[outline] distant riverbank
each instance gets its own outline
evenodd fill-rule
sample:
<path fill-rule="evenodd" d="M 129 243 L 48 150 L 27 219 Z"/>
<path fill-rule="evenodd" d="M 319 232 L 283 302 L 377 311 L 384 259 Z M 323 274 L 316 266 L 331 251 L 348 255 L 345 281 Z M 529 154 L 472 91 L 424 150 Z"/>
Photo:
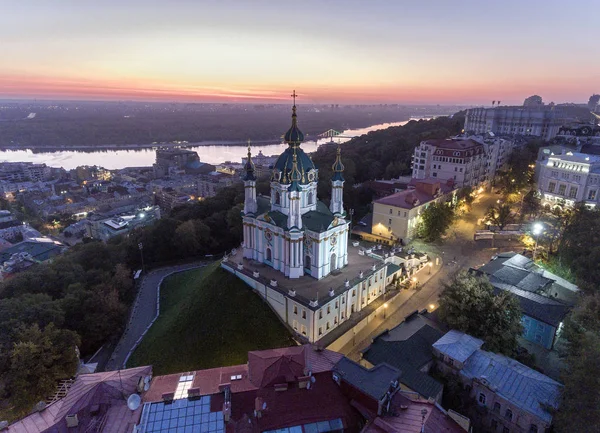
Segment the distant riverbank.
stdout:
<path fill-rule="evenodd" d="M 151 166 L 155 161 L 155 149 L 164 145 L 158 144 L 121 148 L 120 146 L 112 147 L 87 147 L 75 149 L 61 149 L 53 151 L 46 148 L 28 149 L 11 149 L 0 151 L 0 161 L 44 163 L 52 167 L 61 167 L 68 170 L 85 165 L 91 166 L 96 165 L 109 169 L 121 169 L 127 167 L 134 167 Z M 240 164 L 247 151 L 244 146 L 248 143 L 237 141 L 233 142 L 205 142 L 200 144 L 196 143 L 171 143 L 170 147 L 185 147 L 198 153 L 201 161 L 210 164 L 220 164 L 229 161 Z M 384 123 L 358 129 L 345 130 L 342 138 L 334 138 L 335 142 L 343 143 L 349 141 L 353 137 L 363 135 L 373 131 L 405 125 L 409 121 Z M 252 141 L 252 151 L 254 155 L 261 153 L 268 156 L 281 154 L 288 146 L 280 140 L 276 141 L 271 140 L 264 142 Z M 311 140 L 310 136 L 302 145 L 303 150 L 308 153 L 315 152 L 320 143 L 330 139 Z"/>

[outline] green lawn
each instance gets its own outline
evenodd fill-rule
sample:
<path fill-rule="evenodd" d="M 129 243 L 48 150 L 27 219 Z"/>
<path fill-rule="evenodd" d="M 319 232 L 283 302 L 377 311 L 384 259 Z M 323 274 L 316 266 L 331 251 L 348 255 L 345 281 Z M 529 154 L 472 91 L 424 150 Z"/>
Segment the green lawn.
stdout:
<path fill-rule="evenodd" d="M 160 315 L 128 362 L 128 367 L 153 364 L 153 374 L 161 374 L 247 363 L 247 351 L 287 346 L 293 344 L 290 334 L 274 313 L 252 289 L 233 275 L 219 267 L 217 263 L 203 269 L 198 269 L 176 274 L 165 279 L 161 288 L 161 311 Z"/>

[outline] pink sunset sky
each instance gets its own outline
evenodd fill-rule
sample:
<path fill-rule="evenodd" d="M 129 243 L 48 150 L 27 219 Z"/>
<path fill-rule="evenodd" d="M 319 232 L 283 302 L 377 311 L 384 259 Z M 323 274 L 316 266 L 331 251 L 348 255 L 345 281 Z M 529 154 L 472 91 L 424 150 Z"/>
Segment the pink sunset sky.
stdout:
<path fill-rule="evenodd" d="M 6 5 L 0 17 L 0 98 L 86 99 L 187 101 L 276 102 L 289 99 L 290 88 L 298 89 L 303 103 L 369 103 L 490 104 L 493 99 L 515 104 L 532 94 L 540 94 L 546 102 L 586 102 L 590 94 L 600 92 L 600 58 L 597 54 L 597 27 L 595 14 L 577 13 L 577 19 L 568 18 L 570 11 L 596 10 L 595 0 L 577 0 L 568 4 L 553 0 L 485 2 L 472 0 L 358 1 L 172 1 L 117 1 L 87 2 L 64 0 L 57 2 L 34 0 Z"/>

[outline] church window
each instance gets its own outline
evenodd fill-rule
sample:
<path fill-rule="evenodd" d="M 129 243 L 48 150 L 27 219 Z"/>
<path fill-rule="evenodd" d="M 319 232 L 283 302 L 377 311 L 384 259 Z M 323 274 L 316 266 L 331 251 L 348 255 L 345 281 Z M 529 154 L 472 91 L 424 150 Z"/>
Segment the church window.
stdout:
<path fill-rule="evenodd" d="M 339 306 L 339 304 L 337 300 L 335 302 L 335 307 L 333 308 L 337 309 Z"/>
<path fill-rule="evenodd" d="M 298 313 L 298 308 L 299 307 L 295 306 L 293 308 L 293 312 L 296 316 Z"/>
<path fill-rule="evenodd" d="M 330 306 L 329 304 L 327 307 L 327 314 L 330 314 L 331 311 Z"/>
<path fill-rule="evenodd" d="M 319 319 L 322 319 L 323 315 L 322 310 L 319 310 Z"/>
<path fill-rule="evenodd" d="M 345 304 L 345 298 L 343 297 L 342 296 L 341 301 L 342 305 Z"/>
<path fill-rule="evenodd" d="M 272 260 L 272 253 L 270 248 L 267 248 L 266 253 L 266 260 L 269 262 L 273 261 Z"/>
<path fill-rule="evenodd" d="M 306 310 L 303 309 L 302 312 L 302 318 L 305 319 L 306 319 Z"/>
<path fill-rule="evenodd" d="M 280 203 L 281 199 L 280 194 L 277 190 L 275 193 L 275 203 L 276 205 L 280 205 Z"/>
<path fill-rule="evenodd" d="M 311 205 L 313 204 L 313 193 L 312 191 L 308 193 L 308 204 Z"/>

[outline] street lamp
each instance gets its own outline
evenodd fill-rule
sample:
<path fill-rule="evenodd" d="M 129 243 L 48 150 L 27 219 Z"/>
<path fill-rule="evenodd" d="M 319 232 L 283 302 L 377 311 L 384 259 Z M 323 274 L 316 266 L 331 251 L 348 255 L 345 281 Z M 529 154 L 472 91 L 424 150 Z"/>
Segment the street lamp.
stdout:
<path fill-rule="evenodd" d="M 538 244 L 539 236 L 542 232 L 544 227 L 541 223 L 538 223 L 534 224 L 533 229 L 532 231 L 536 239 L 533 254 L 533 261 L 535 261 L 537 248 Z"/>
<path fill-rule="evenodd" d="M 384 321 L 386 318 L 386 314 L 388 306 L 388 303 L 387 302 L 383 304 L 384 310 Z"/>

